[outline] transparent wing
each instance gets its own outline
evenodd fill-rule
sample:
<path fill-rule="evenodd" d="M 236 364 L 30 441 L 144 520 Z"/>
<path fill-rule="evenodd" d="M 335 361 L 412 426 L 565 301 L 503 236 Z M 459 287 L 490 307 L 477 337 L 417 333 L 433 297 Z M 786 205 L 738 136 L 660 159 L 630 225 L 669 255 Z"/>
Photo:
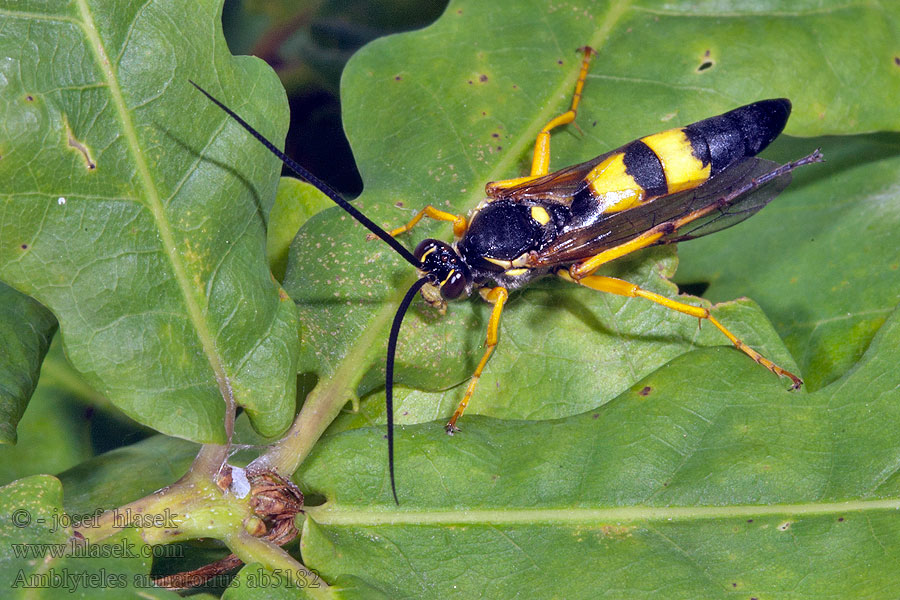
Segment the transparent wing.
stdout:
<path fill-rule="evenodd" d="M 760 158 L 750 158 L 732 166 L 695 189 L 659 197 L 649 202 L 624 211 L 600 214 L 594 222 L 564 232 L 534 258 L 536 266 L 549 266 L 574 263 L 625 243 L 655 228 L 661 231 L 671 229 L 653 244 L 673 243 L 702 236 L 730 227 L 753 215 L 774 199 L 791 182 L 790 168 Z"/>

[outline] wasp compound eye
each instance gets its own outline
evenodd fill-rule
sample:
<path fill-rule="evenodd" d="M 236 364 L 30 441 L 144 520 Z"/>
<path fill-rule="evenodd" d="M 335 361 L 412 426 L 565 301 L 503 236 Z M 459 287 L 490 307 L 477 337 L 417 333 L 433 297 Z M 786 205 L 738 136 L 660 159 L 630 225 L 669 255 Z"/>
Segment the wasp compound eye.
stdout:
<path fill-rule="evenodd" d="M 451 300 L 455 299 L 461 295 L 465 289 L 468 283 L 465 276 L 461 271 L 454 269 L 447 278 L 447 279 L 442 282 L 440 286 L 442 296 L 447 300 Z"/>

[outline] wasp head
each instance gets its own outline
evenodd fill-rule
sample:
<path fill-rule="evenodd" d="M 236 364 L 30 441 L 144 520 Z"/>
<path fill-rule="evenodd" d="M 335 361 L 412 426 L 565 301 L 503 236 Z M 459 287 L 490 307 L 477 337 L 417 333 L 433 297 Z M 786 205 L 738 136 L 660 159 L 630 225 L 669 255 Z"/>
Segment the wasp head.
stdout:
<path fill-rule="evenodd" d="M 417 246 L 414 252 L 415 257 L 422 263 L 420 269 L 430 281 L 422 290 L 423 296 L 429 304 L 442 306 L 444 300 L 451 300 L 455 299 L 468 290 L 472 283 L 469 269 L 455 250 L 447 243 L 433 239 L 426 239 Z"/>

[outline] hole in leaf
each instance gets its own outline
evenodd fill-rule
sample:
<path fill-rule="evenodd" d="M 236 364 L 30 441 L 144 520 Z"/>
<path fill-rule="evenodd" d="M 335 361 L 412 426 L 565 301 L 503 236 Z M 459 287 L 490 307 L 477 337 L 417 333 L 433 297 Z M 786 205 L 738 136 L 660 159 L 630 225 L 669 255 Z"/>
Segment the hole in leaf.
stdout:
<path fill-rule="evenodd" d="M 694 282 L 682 283 L 678 285 L 679 293 L 697 296 L 702 296 L 710 286 L 710 282 L 704 281 Z"/>
<path fill-rule="evenodd" d="M 304 507 L 313 507 L 321 505 L 325 503 L 327 499 L 323 495 L 312 493 L 308 494 L 304 494 Z"/>

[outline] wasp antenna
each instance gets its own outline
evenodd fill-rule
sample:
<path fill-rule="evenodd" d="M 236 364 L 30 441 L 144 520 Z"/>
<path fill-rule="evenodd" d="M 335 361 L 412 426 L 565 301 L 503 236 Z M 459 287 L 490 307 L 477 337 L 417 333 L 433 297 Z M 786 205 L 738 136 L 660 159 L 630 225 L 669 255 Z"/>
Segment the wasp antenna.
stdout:
<path fill-rule="evenodd" d="M 418 268 L 422 265 L 409 250 L 408 250 L 387 232 L 372 221 L 342 197 L 331 187 L 285 154 L 259 132 L 232 110 L 192 80 L 188 79 L 190 83 L 239 124 L 301 178 L 313 185 L 365 227 L 384 241 L 409 263 Z"/>
<path fill-rule="evenodd" d="M 428 277 L 421 277 L 409 289 L 400 304 L 394 318 L 390 332 L 388 342 L 386 366 L 386 385 L 385 389 L 386 397 L 385 403 L 386 407 L 389 474 L 392 493 L 396 504 L 399 505 L 395 483 L 394 456 L 393 415 L 393 379 L 395 352 L 400 328 L 404 317 L 410 305 L 416 294 L 424 284 L 428 282 Z"/>

